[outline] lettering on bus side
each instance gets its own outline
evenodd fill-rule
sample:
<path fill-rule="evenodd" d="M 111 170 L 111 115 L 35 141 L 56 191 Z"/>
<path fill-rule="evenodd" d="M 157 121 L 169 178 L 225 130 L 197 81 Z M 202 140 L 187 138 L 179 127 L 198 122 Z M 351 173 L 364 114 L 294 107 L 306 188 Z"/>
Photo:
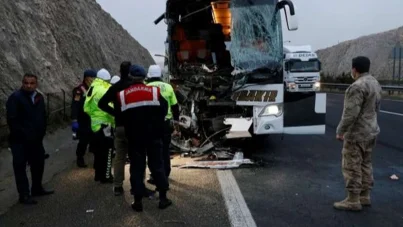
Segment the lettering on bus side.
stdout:
<path fill-rule="evenodd" d="M 275 102 L 278 92 L 279 91 L 273 90 L 243 90 L 234 93 L 231 98 L 235 101 L 244 101 L 263 102 Z"/>

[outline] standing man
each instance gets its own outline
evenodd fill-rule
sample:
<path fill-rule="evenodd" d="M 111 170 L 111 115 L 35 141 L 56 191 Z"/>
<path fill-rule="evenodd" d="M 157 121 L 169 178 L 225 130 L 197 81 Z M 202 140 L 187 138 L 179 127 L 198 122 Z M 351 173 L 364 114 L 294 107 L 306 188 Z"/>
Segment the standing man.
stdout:
<path fill-rule="evenodd" d="M 74 134 L 75 132 L 79 141 L 76 150 L 77 162 L 77 166 L 83 168 L 88 167 L 85 163 L 84 158 L 85 152 L 90 144 L 92 134 L 90 117 L 84 112 L 84 105 L 86 93 L 93 80 L 96 78 L 96 71 L 92 70 L 86 70 L 84 73 L 84 78 L 82 83 L 78 86 L 73 89 L 73 97 L 71 105 L 72 130 Z"/>
<path fill-rule="evenodd" d="M 124 89 L 130 86 L 132 82 L 128 77 L 131 65 L 131 62 L 127 61 L 121 63 L 120 67 L 120 71 L 121 79 L 115 84 L 110 87 L 107 92 L 103 95 L 98 104 L 98 107 L 105 112 L 115 117 L 115 121 L 116 127 L 115 134 L 114 143 L 116 150 L 116 154 L 113 165 L 114 185 L 114 192 L 116 196 L 123 194 L 123 183 L 125 176 L 125 172 L 124 168 L 126 163 L 126 159 L 128 151 L 128 144 L 120 114 L 121 114 L 120 104 L 117 98 L 118 93 Z M 113 108 L 108 104 L 113 102 Z"/>
<path fill-rule="evenodd" d="M 123 182 L 125 178 L 125 165 L 127 160 L 128 148 L 128 143 L 125 132 L 123 124 L 121 117 L 121 106 L 118 97 L 119 92 L 131 86 L 135 82 L 129 75 L 131 64 L 129 61 L 121 62 L 120 69 L 121 79 L 116 84 L 111 86 L 105 94 L 100 100 L 98 106 L 100 109 L 106 112 L 115 117 L 115 121 L 116 127 L 115 134 L 114 143 L 116 150 L 116 155 L 114 159 L 113 169 L 114 181 L 114 194 L 117 196 L 122 195 L 124 191 L 123 188 Z M 146 188 L 145 197 L 153 196 L 154 192 Z M 112 102 L 113 104 L 113 108 L 108 104 Z"/>
<path fill-rule="evenodd" d="M 171 143 L 171 136 L 173 132 L 173 125 L 178 124 L 179 118 L 179 106 L 172 86 L 169 84 L 162 81 L 162 73 L 161 69 L 159 65 L 151 65 L 148 71 L 148 75 L 147 86 L 154 86 L 160 88 L 161 95 L 165 98 L 168 103 L 168 111 L 165 117 L 164 127 L 163 146 L 163 157 L 165 173 L 168 179 L 171 171 L 170 152 L 169 148 Z M 149 181 L 147 182 L 154 184 L 154 180 L 151 174 Z"/>
<path fill-rule="evenodd" d="M 336 135 L 337 139 L 343 141 L 342 158 L 342 170 L 345 181 L 348 194 L 347 198 L 342 201 L 334 203 L 334 208 L 344 210 L 351 210 L 358 211 L 362 209 L 362 205 L 371 205 L 370 192 L 373 186 L 372 159 L 372 151 L 375 146 L 377 136 L 380 131 L 377 121 L 377 113 L 379 113 L 382 94 L 380 83 L 369 73 L 370 65 L 370 60 L 366 57 L 359 56 L 352 60 L 352 76 L 355 81 L 345 92 L 344 108 L 341 120 L 337 128 Z"/>
<path fill-rule="evenodd" d="M 87 94 L 84 105 L 84 111 L 91 117 L 91 128 L 94 135 L 92 140 L 94 148 L 94 160 L 95 176 L 94 180 L 103 183 L 113 183 L 113 178 L 111 172 L 113 143 L 113 129 L 115 124 L 113 116 L 105 112 L 98 108 L 98 103 L 102 96 L 104 95 L 111 85 L 108 81 L 111 79 L 110 73 L 105 69 L 100 69 L 97 74 L 97 78 L 92 83 Z"/>
<path fill-rule="evenodd" d="M 129 155 L 131 163 L 130 170 L 131 176 L 130 180 L 134 193 L 135 200 L 131 207 L 136 211 L 140 212 L 143 210 L 142 201 L 145 191 L 144 176 L 146 165 L 146 158 L 148 158 L 148 165 L 151 172 L 155 179 L 159 194 L 159 209 L 165 209 L 173 203 L 168 199 L 166 194 L 169 186 L 164 170 L 162 155 L 162 141 L 165 117 L 167 113 L 168 109 L 166 100 L 162 97 L 159 88 L 145 85 L 144 80 L 146 76 L 145 70 L 141 67 L 136 65 L 131 65 L 130 74 L 134 82 L 134 84 L 118 93 L 122 114 L 122 120 L 128 142 L 129 151 Z"/>
<path fill-rule="evenodd" d="M 45 190 L 42 186 L 42 180 L 45 162 L 45 151 L 43 145 L 43 140 L 46 133 L 46 123 L 47 125 L 44 97 L 36 91 L 38 83 L 37 76 L 29 73 L 24 75 L 22 82 L 22 87 L 8 98 L 6 105 L 7 113 L 7 121 L 10 132 L 10 144 L 13 157 L 13 166 L 17 188 L 19 195 L 19 202 L 23 204 L 37 204 L 37 201 L 33 200 L 31 196 L 40 196 L 52 194 L 55 192 Z M 28 161 L 31 169 L 32 186 L 29 190 L 29 183 L 26 172 L 26 165 Z"/>

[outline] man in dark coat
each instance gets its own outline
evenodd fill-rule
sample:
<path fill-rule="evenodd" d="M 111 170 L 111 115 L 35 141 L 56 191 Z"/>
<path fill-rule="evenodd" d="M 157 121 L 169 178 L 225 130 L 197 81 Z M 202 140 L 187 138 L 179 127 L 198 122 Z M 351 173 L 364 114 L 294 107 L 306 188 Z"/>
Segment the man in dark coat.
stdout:
<path fill-rule="evenodd" d="M 45 190 L 42 186 L 42 179 L 44 170 L 45 152 L 43 145 L 43 140 L 46 133 L 46 123 L 47 125 L 44 97 L 36 91 L 38 81 L 35 75 L 28 73 L 24 75 L 21 88 L 9 97 L 6 104 L 7 114 L 7 121 L 10 132 L 10 145 L 13 157 L 13 166 L 17 188 L 19 195 L 19 202 L 23 204 L 34 204 L 38 203 L 30 196 L 40 196 L 52 194 L 55 192 Z M 31 170 L 32 186 L 29 191 L 29 183 L 26 172 L 26 167 L 27 161 L 30 165 Z"/>

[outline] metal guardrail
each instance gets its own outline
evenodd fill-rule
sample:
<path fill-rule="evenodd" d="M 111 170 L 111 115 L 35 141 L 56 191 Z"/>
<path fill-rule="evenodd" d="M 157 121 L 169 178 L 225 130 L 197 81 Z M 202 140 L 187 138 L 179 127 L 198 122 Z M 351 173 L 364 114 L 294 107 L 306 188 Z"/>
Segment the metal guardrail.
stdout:
<path fill-rule="evenodd" d="M 342 89 L 347 89 L 350 85 L 350 84 L 332 83 L 321 83 L 321 87 L 327 88 Z M 403 86 L 384 85 L 383 85 L 382 86 L 382 90 L 385 91 L 393 92 L 394 91 L 399 91 L 403 92 Z"/>
<path fill-rule="evenodd" d="M 40 92 L 44 97 L 45 98 L 46 106 L 46 114 L 48 121 L 48 125 L 52 124 L 52 120 L 61 120 L 66 121 L 69 117 L 67 110 L 71 108 L 70 103 L 71 105 L 70 100 L 68 95 L 66 95 L 66 91 L 63 89 L 61 89 L 61 92 L 57 92 L 45 93 Z M 0 122 L 0 130 L 7 127 L 7 123 Z M 1 118 L 5 117 L 6 116 L 1 116 L 0 117 Z M 10 91 L 10 95 L 12 92 L 14 91 Z M 5 115 L 5 113 L 0 113 L 0 114 L 4 114 Z M 49 118 L 54 117 L 51 119 Z"/>

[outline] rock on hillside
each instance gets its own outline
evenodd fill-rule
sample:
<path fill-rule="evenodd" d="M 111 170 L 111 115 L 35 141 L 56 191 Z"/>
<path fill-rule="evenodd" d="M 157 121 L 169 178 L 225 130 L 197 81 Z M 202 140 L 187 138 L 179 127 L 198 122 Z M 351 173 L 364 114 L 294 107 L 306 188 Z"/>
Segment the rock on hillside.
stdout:
<path fill-rule="evenodd" d="M 95 0 L 3 0 L 0 3 L 0 77 L 1 81 L 0 88 L 0 119 L 4 113 L 4 101 L 12 90 L 20 86 L 22 75 L 26 72 L 32 72 L 40 75 L 40 85 L 39 89 L 43 92 L 59 92 L 64 88 L 70 94 L 70 89 L 80 81 L 84 70 L 89 67 L 97 69 L 104 67 L 114 74 L 118 74 L 119 65 L 121 61 L 128 60 L 146 67 L 155 63 L 149 52 L 143 47 L 120 25 L 107 13 L 100 6 Z"/>
<path fill-rule="evenodd" d="M 399 40 L 403 43 L 403 27 L 401 27 L 396 29 L 376 34 L 361 37 L 357 39 L 343 42 L 337 45 L 325 49 L 319 50 L 317 52 L 322 63 L 323 72 L 327 75 L 338 76 L 344 73 L 351 73 L 351 59 L 359 55 L 364 55 L 370 58 L 371 62 L 371 73 L 379 79 L 391 79 L 393 72 L 393 56 L 391 59 L 388 57 L 392 56 L 393 48 Z M 397 63 L 396 64 L 396 71 L 398 70 Z"/>

